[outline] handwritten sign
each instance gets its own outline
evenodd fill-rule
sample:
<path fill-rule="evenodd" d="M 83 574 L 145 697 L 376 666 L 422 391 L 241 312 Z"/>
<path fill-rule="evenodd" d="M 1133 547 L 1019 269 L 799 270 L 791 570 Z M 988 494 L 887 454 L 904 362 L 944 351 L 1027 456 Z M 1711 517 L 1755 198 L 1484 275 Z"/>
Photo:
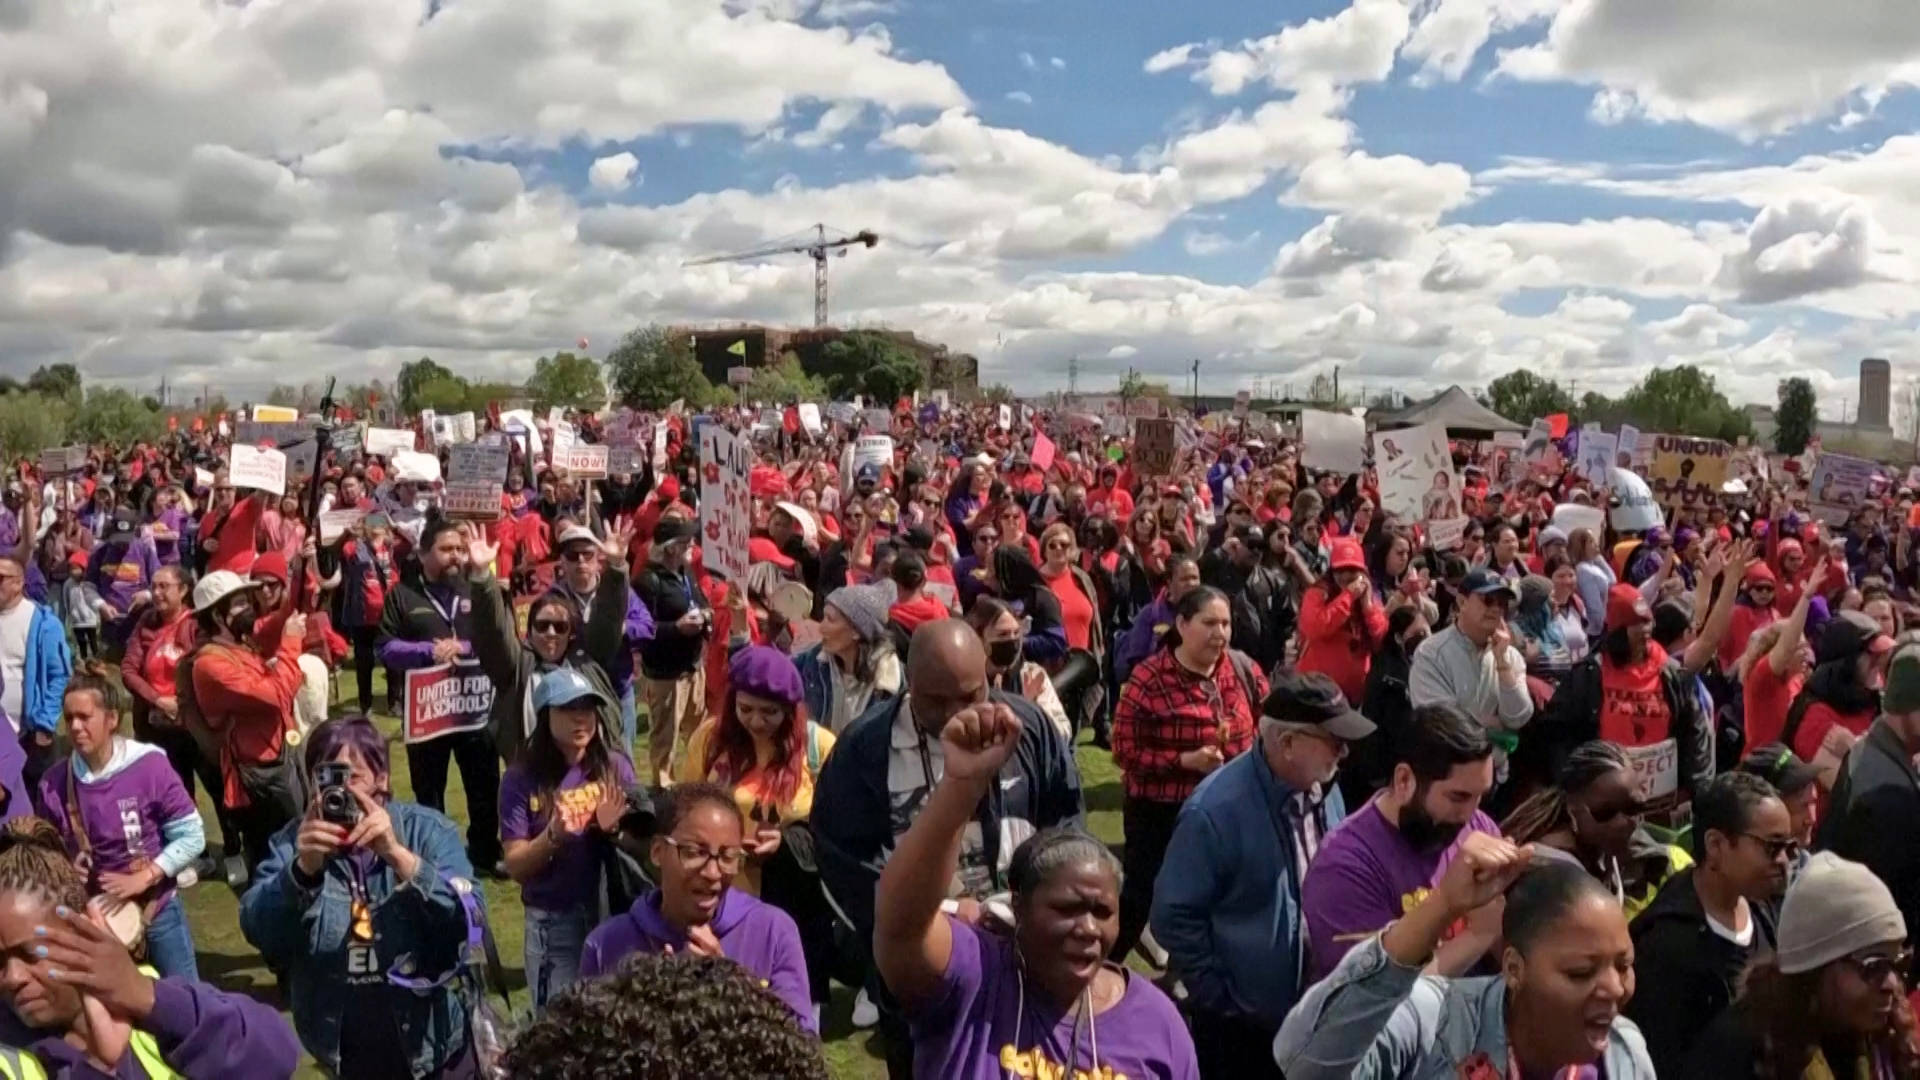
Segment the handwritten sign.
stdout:
<path fill-rule="evenodd" d="M 1669 506 L 1695 501 L 1703 496 L 1711 498 L 1726 481 L 1732 457 L 1732 447 L 1722 440 L 1658 434 L 1654 440 L 1652 458 L 1648 472 L 1656 499 Z"/>
<path fill-rule="evenodd" d="M 365 447 L 368 454 L 375 456 L 391 457 L 400 452 L 413 450 L 415 445 L 415 435 L 411 430 L 370 427 L 365 432 Z"/>
<path fill-rule="evenodd" d="M 508 450 L 504 447 L 491 447 L 474 443 L 453 446 L 449 453 L 444 505 L 448 517 L 489 521 L 498 519 L 502 512 L 501 496 L 508 467 Z"/>
<path fill-rule="evenodd" d="M 1163 476 L 1171 473 L 1176 453 L 1176 440 L 1175 423 L 1172 419 L 1142 418 L 1135 421 L 1135 434 L 1134 453 L 1140 473 L 1145 476 Z"/>
<path fill-rule="evenodd" d="M 319 517 L 320 533 L 320 543 L 325 544 L 334 543 L 349 530 L 358 525 L 368 514 L 368 510 L 357 508 L 323 511 Z"/>
<path fill-rule="evenodd" d="M 45 476 L 56 476 L 78 472 L 84 469 L 87 459 L 87 446 L 69 446 L 43 449 L 39 456 L 39 470 Z"/>
<path fill-rule="evenodd" d="M 1624 748 L 1630 763 L 1633 787 L 1637 800 L 1644 805 L 1671 799 L 1677 793 L 1679 776 L 1678 745 L 1676 740 L 1671 738 L 1650 745 Z"/>
<path fill-rule="evenodd" d="M 329 432 L 329 445 L 336 453 L 349 454 L 362 450 L 365 442 L 365 425 L 353 424 L 334 428 Z"/>
<path fill-rule="evenodd" d="M 855 444 L 852 463 L 855 470 L 864 465 L 870 464 L 884 470 L 892 465 L 894 453 L 894 443 L 889 435 L 867 435 L 859 438 Z"/>
<path fill-rule="evenodd" d="M 563 466 L 571 477 L 582 479 L 604 479 L 609 473 L 609 447 L 604 445 L 576 443 L 564 455 Z"/>
<path fill-rule="evenodd" d="M 738 438 L 715 423 L 701 426 L 699 438 L 701 491 L 700 496 L 701 545 L 707 568 L 735 582 L 745 582 L 749 563 L 747 551 L 751 525 L 749 477 L 753 459 L 750 439 Z"/>
<path fill-rule="evenodd" d="M 412 670 L 406 674 L 403 739 L 410 746 L 446 736 L 486 729 L 495 693 L 494 683 L 481 671 L 478 662 L 464 661 L 459 663 Z"/>
<path fill-rule="evenodd" d="M 284 494 L 285 487 L 287 458 L 282 452 L 272 449 L 264 449 L 243 443 L 234 443 L 229 450 L 229 471 L 230 481 L 234 487 L 265 491 L 277 496 Z"/>

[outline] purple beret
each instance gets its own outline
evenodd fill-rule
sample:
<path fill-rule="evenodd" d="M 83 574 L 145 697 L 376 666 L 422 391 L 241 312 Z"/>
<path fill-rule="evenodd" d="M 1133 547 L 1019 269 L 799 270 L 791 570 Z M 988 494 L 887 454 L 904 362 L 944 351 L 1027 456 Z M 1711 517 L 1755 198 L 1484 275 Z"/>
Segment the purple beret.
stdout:
<path fill-rule="evenodd" d="M 802 684 L 796 667 L 786 654 L 768 646 L 747 646 L 734 653 L 728 662 L 728 677 L 732 689 L 770 700 L 791 704 L 801 702 L 803 695 Z"/>

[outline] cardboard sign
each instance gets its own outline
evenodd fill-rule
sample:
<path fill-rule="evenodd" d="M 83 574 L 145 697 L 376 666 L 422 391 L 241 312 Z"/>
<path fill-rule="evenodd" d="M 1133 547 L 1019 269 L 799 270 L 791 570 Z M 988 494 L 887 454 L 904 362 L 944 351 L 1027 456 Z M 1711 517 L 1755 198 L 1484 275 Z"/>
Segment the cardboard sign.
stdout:
<path fill-rule="evenodd" d="M 366 427 L 361 424 L 354 424 L 331 429 L 329 435 L 329 447 L 338 454 L 350 454 L 360 450 L 364 447 Z"/>
<path fill-rule="evenodd" d="M 283 495 L 285 490 L 287 458 L 282 452 L 272 449 L 264 449 L 243 443 L 234 443 L 229 449 L 229 468 L 230 482 L 234 487 L 265 491 L 276 496 Z"/>
<path fill-rule="evenodd" d="M 416 440 L 412 430 L 370 427 L 366 430 L 364 439 L 366 452 L 370 455 L 392 458 L 396 453 L 413 451 Z"/>
<path fill-rule="evenodd" d="M 1455 473 L 1444 426 L 1435 422 L 1411 428 L 1374 434 L 1375 459 L 1382 508 L 1407 522 L 1448 521 L 1460 517 L 1460 482 Z"/>
<path fill-rule="evenodd" d="M 1169 475 L 1173 469 L 1176 452 L 1175 422 L 1170 419 L 1142 418 L 1135 421 L 1134 454 L 1140 475 L 1152 477 Z"/>
<path fill-rule="evenodd" d="M 1815 517 L 1832 526 L 1844 525 L 1853 512 L 1869 502 L 1877 467 L 1872 461 L 1840 454 L 1821 452 L 1812 475 L 1810 505 Z"/>
<path fill-rule="evenodd" d="M 892 466 L 894 451 L 894 444 L 892 438 L 886 435 L 867 435 L 859 438 L 855 443 L 852 461 L 854 471 L 863 465 L 872 464 L 884 471 Z"/>
<path fill-rule="evenodd" d="M 1366 421 L 1353 415 L 1316 410 L 1306 410 L 1299 415 L 1303 448 L 1301 462 L 1310 467 L 1346 474 L 1359 473 L 1365 468 Z"/>
<path fill-rule="evenodd" d="M 798 414 L 802 426 L 807 432 L 817 435 L 824 430 L 820 408 L 816 403 L 801 403 L 798 407 Z"/>
<path fill-rule="evenodd" d="M 403 735 L 405 743 L 412 745 L 455 734 L 486 729 L 496 689 L 475 660 L 456 663 L 412 670 L 406 673 Z"/>
<path fill-rule="evenodd" d="M 581 479 L 605 479 L 609 470 L 609 447 L 604 445 L 575 443 L 567 452 L 562 465 L 571 477 Z"/>
<path fill-rule="evenodd" d="M 747 551 L 751 525 L 750 471 L 753 461 L 750 439 L 737 437 L 716 424 L 706 424 L 700 428 L 700 540 L 706 568 L 734 582 L 744 582 L 749 568 Z"/>
<path fill-rule="evenodd" d="M 1038 469 L 1043 470 L 1050 468 L 1054 462 L 1056 454 L 1056 447 L 1053 441 L 1044 433 L 1035 433 L 1034 440 L 1030 456 L 1033 466 Z"/>
<path fill-rule="evenodd" d="M 1594 485 L 1603 485 L 1607 482 L 1608 469 L 1616 467 L 1617 449 L 1617 436 L 1597 430 L 1586 430 L 1581 433 L 1578 456 L 1579 470 Z"/>
<path fill-rule="evenodd" d="M 489 447 L 475 443 L 453 446 L 449 454 L 443 505 L 448 517 L 486 521 L 497 520 L 503 511 L 501 497 L 508 468 L 509 453 L 505 447 Z"/>
<path fill-rule="evenodd" d="M 1651 745 L 1624 748 L 1630 763 L 1633 787 L 1638 803 L 1649 804 L 1672 798 L 1677 793 L 1679 773 L 1677 740 L 1670 738 Z"/>
<path fill-rule="evenodd" d="M 1721 440 L 1659 434 L 1654 440 L 1652 458 L 1648 472 L 1655 498 L 1664 505 L 1679 505 L 1712 498 L 1726 481 L 1733 452 L 1729 444 Z"/>
<path fill-rule="evenodd" d="M 432 483 L 441 480 L 440 460 L 435 455 L 409 451 L 395 453 L 391 459 L 394 480 L 421 483 Z"/>
<path fill-rule="evenodd" d="M 330 544 L 335 542 L 349 530 L 359 524 L 367 515 L 369 511 L 358 508 L 323 511 L 319 518 L 320 532 L 319 539 L 321 544 Z"/>
<path fill-rule="evenodd" d="M 43 476 L 57 476 L 82 471 L 87 463 L 87 446 L 70 446 L 44 449 L 39 454 L 39 470 Z"/>
<path fill-rule="evenodd" d="M 250 419 L 256 422 L 291 422 L 300 420 L 299 411 L 295 408 L 290 407 L 267 405 L 253 405 Z"/>

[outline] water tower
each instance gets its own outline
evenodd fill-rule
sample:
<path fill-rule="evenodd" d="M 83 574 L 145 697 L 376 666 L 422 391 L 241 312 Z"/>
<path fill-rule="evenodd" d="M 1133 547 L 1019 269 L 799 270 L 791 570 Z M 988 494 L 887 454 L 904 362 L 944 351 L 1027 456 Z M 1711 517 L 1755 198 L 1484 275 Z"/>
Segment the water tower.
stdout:
<path fill-rule="evenodd" d="M 1891 370 L 1889 360 L 1878 358 L 1866 358 L 1861 361 L 1859 375 L 1859 406 L 1857 417 L 1857 426 L 1881 429 L 1890 429 L 1889 411 Z"/>

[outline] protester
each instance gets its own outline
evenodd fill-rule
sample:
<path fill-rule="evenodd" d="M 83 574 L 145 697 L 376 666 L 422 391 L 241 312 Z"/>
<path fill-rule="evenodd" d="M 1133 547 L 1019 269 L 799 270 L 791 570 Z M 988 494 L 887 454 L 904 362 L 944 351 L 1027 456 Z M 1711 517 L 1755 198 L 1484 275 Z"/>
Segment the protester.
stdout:
<path fill-rule="evenodd" d="M 1484 568 L 1469 571 L 1454 591 L 1460 599 L 1455 623 L 1433 633 L 1414 654 L 1408 682 L 1409 701 L 1415 709 L 1443 705 L 1461 709 L 1485 729 L 1495 749 L 1496 773 L 1504 773 L 1506 758 L 1520 742 L 1519 730 L 1533 717 L 1534 704 L 1525 680 L 1525 659 L 1514 645 L 1505 617 L 1518 595 L 1508 580 Z"/>
<path fill-rule="evenodd" d="M 1446 870 L 1404 916 L 1352 949 L 1328 977 L 1314 986 L 1288 1017 L 1275 1041 L 1275 1059 L 1289 1080 L 1418 1080 L 1430 1077 L 1603 1076 L 1610 1080 L 1653 1080 L 1656 1074 L 1639 1031 L 1621 1012 L 1634 995 L 1633 948 L 1621 907 L 1597 880 L 1578 868 L 1554 862 L 1529 869 L 1530 851 L 1494 836 L 1469 835 Z M 1462 978 L 1427 975 L 1457 922 L 1498 906 L 1506 898 L 1497 933 L 1504 943 L 1499 977 Z"/>
<path fill-rule="evenodd" d="M 54 732 L 59 719 L 64 688 L 73 670 L 72 654 L 61 620 L 49 609 L 25 596 L 25 565 L 12 557 L 0 557 L 0 710 L 10 723 L 12 732 L 28 751 L 27 777 L 35 781 L 51 761 L 54 750 Z"/>
<path fill-rule="evenodd" d="M 241 902 L 240 923 L 247 940 L 281 976 L 302 1045 L 332 1074 L 372 1080 L 471 1076 L 475 1067 L 467 1026 L 467 1005 L 448 976 L 460 962 L 470 917 L 465 905 L 480 902 L 456 826 L 438 811 L 392 798 L 386 738 L 364 717 L 331 719 L 314 730 L 303 746 L 306 780 L 317 791 L 301 817 L 275 833 L 269 854 Z"/>
<path fill-rule="evenodd" d="M 680 952 L 709 957 L 725 956 L 741 965 L 786 1004 L 809 1032 L 818 1031 L 802 948 L 794 921 L 783 912 L 730 885 L 746 861 L 744 822 L 729 791 L 713 783 L 695 782 L 675 786 L 660 813 L 652 843 L 652 861 L 659 873 L 659 886 L 591 932 L 580 957 L 580 977 L 586 980 L 613 969 L 628 955 L 637 952 Z"/>
<path fill-rule="evenodd" d="M 204 828 L 197 809 L 160 749 L 119 735 L 118 689 L 101 675 L 81 674 L 69 682 L 64 700 L 71 755 L 55 763 L 40 780 L 39 800 L 86 881 L 87 894 L 95 898 L 112 925 L 136 930 L 145 956 L 161 975 L 198 979 L 194 942 L 174 881 L 193 866 L 205 848 Z"/>
<path fill-rule="evenodd" d="M 1532 845 L 1537 858 L 1577 863 L 1609 887 L 1630 920 L 1646 908 L 1674 874 L 1694 863 L 1686 849 L 1655 840 L 1642 826 L 1643 805 L 1638 795 L 1632 759 L 1619 744 L 1594 740 L 1576 748 L 1566 757 L 1555 786 L 1541 789 L 1515 808 L 1502 824 L 1502 831 L 1512 843 Z"/>
<path fill-rule="evenodd" d="M 827 596 L 820 622 L 820 642 L 802 651 L 793 659 L 802 681 L 808 715 L 837 736 L 874 705 L 893 700 L 903 691 L 903 672 L 892 634 L 885 633 L 886 600 L 875 586 L 843 586 Z"/>
<path fill-rule="evenodd" d="M 359 707 L 362 713 L 372 712 L 372 676 L 378 660 L 379 628 L 387 594 L 399 584 L 399 563 L 385 516 L 370 513 L 353 529 L 341 533 L 337 559 L 342 580 L 336 592 L 340 625 L 352 644 Z M 390 678 L 387 699 L 390 712 L 398 700 L 398 681 Z"/>
<path fill-rule="evenodd" d="M 1678 1077 L 1696 1039 L 1734 999 L 1751 959 L 1772 954 L 1777 943 L 1773 899 L 1785 890 L 1790 861 L 1797 847 L 1788 813 L 1778 794 L 1763 779 L 1736 771 L 1716 778 L 1693 800 L 1692 843 L 1696 865 L 1678 873 L 1631 924 L 1637 992 L 1626 1013 L 1640 1026 L 1656 1070 Z"/>
<path fill-rule="evenodd" d="M 1189 592 L 1202 585 L 1197 561 L 1188 555 L 1173 555 L 1166 562 L 1166 583 L 1161 595 L 1141 610 L 1125 633 L 1116 644 L 1111 664 L 1119 684 L 1123 686 L 1131 675 L 1132 669 L 1158 649 L 1161 638 L 1173 624 L 1175 609 Z"/>
<path fill-rule="evenodd" d="M 1493 747 L 1484 728 L 1459 709 L 1445 705 L 1417 707 L 1404 738 L 1396 747 L 1392 783 L 1328 834 L 1305 875 L 1301 891 L 1302 912 L 1309 930 L 1311 970 L 1315 979 L 1325 977 L 1351 948 L 1413 909 L 1473 832 L 1499 837 L 1499 827 L 1478 807 L 1493 785 Z M 1454 977 L 1469 972 L 1497 941 L 1500 930 L 1498 906 L 1473 912 L 1464 930 L 1449 940 L 1435 957 L 1436 972 Z"/>
<path fill-rule="evenodd" d="M 1773 619 L 1752 634 L 1733 669 L 1741 686 L 1745 743 L 1752 747 L 1780 742 L 1792 702 L 1799 696 L 1812 665 L 1813 651 L 1806 643 L 1805 628 L 1815 591 L 1805 590 L 1785 617 Z M 1766 564 L 1756 564 L 1755 569 L 1764 569 Z"/>
<path fill-rule="evenodd" d="M 1344 537 L 1333 542 L 1330 558 L 1330 575 L 1308 590 L 1301 608 L 1300 627 L 1305 641 L 1296 666 L 1302 671 L 1326 673 L 1350 700 L 1359 700 L 1364 694 L 1370 660 L 1387 630 L 1387 615 L 1375 601 L 1359 541 Z"/>
<path fill-rule="evenodd" d="M 713 609 L 688 568 L 695 532 L 693 523 L 681 517 L 663 517 L 653 533 L 647 566 L 633 586 L 652 618 L 656 633 L 640 647 L 642 687 L 649 718 L 649 777 L 662 786 L 670 782 L 681 746 L 703 717 L 705 706 L 705 671 L 701 662 L 713 625 Z"/>
<path fill-rule="evenodd" d="M 1231 619 L 1227 598 L 1213 587 L 1201 586 L 1183 596 L 1159 650 L 1135 668 L 1117 703 L 1112 734 L 1114 763 L 1122 773 L 1125 795 L 1122 806 L 1126 872 L 1114 958 L 1120 960 L 1133 949 L 1146 925 L 1153 898 L 1153 886 L 1182 805 L 1202 780 L 1253 744 L 1258 705 L 1268 693 L 1264 675 L 1230 649 Z"/>
<path fill-rule="evenodd" d="M 621 716 L 621 748 L 631 751 L 637 726 L 633 658 L 636 649 L 654 636 L 655 628 L 651 613 L 632 590 L 625 588 L 625 543 L 609 548 L 591 530 L 577 524 L 561 530 L 557 545 L 564 572 L 556 575 L 551 592 L 568 598 L 588 623 L 592 621 L 595 603 L 601 601 L 600 583 L 603 576 L 619 569 L 622 587 L 608 598 L 622 611 L 620 645 L 603 650 L 598 657 L 612 682 Z"/>
<path fill-rule="evenodd" d="M 1305 988 L 1307 936 L 1302 924 L 1301 881 L 1327 836 L 1346 816 L 1342 793 L 1331 784 L 1349 745 L 1373 733 L 1373 724 L 1351 708 L 1332 680 L 1322 674 L 1278 674 L 1261 710 L 1253 752 L 1239 755 L 1203 781 L 1183 806 L 1154 886 L 1151 922 L 1154 938 L 1167 950 L 1169 971 L 1187 988 L 1186 1009 L 1203 1075 L 1276 1076 L 1270 1046 L 1277 1028 Z"/>
<path fill-rule="evenodd" d="M 1895 643 L 1881 633 L 1874 621 L 1861 613 L 1842 611 L 1822 627 L 1815 650 L 1814 667 L 1789 708 L 1779 739 L 1821 771 L 1824 785 L 1831 787 L 1842 759 L 1880 712 L 1880 689 L 1884 680 L 1883 666 Z"/>
<path fill-rule="evenodd" d="M 960 869 L 965 834 L 1022 742 L 1023 717 L 1001 700 L 964 707 L 945 719 L 940 736 L 944 770 L 881 876 L 874 946 L 879 972 L 913 1024 L 915 1075 L 976 1078 L 1052 1073 L 1197 1078 L 1193 1043 L 1170 1000 L 1146 979 L 1102 960 L 1113 953 L 1119 927 L 1120 871 L 1111 852 L 1092 838 L 1073 830 L 1044 830 L 1024 840 L 1012 854 L 1008 875 L 1014 931 L 1007 937 L 941 911 L 946 884 Z M 1081 1056 L 1083 1026 L 1088 1053 Z"/>
<path fill-rule="evenodd" d="M 1026 698 L 1038 707 L 1065 740 L 1071 741 L 1074 729 L 1045 669 L 1021 655 L 1022 637 L 1019 620 L 1002 600 L 991 596 L 981 596 L 967 613 L 966 621 L 980 636 L 986 648 L 989 680 L 992 688 Z"/>
<path fill-rule="evenodd" d="M 1789 869 L 1789 879 L 1795 878 L 1803 867 L 1814 842 L 1817 819 L 1816 806 L 1820 792 L 1817 783 L 1818 771 L 1797 757 L 1784 744 L 1772 743 L 1754 748 L 1738 767 L 1743 771 L 1758 776 L 1775 789 L 1788 810 L 1791 831 L 1799 846 Z"/>

